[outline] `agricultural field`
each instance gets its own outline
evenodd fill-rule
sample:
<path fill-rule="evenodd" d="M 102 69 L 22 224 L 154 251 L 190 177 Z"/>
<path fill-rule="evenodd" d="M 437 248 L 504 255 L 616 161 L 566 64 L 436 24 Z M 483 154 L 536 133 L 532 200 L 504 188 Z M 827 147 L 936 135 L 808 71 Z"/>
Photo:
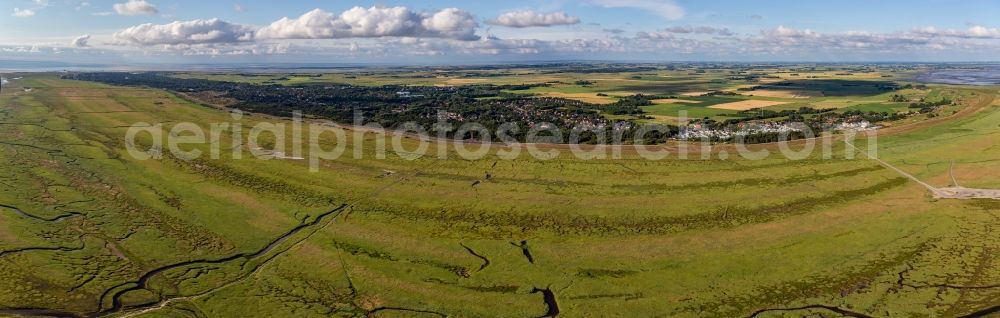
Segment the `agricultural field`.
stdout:
<path fill-rule="evenodd" d="M 652 100 L 653 104 L 641 107 L 646 115 L 625 117 L 607 112 L 604 116 L 610 119 L 630 119 L 646 122 L 675 124 L 681 110 L 691 118 L 707 118 L 719 121 L 741 117 L 736 112 L 750 109 L 793 110 L 806 106 L 819 109 L 832 108 L 839 112 L 851 111 L 874 112 L 907 112 L 908 102 L 890 102 L 893 95 L 900 94 L 913 101 L 923 98 L 932 99 L 941 94 L 953 95 L 948 86 L 929 88 L 923 85 L 912 88 L 895 90 L 887 88 L 904 83 L 919 70 L 902 69 L 895 66 L 809 65 L 744 65 L 737 67 L 730 65 L 675 65 L 668 67 L 657 65 L 628 66 L 624 65 L 553 64 L 545 66 L 513 66 L 505 68 L 445 67 L 430 68 L 414 67 L 401 69 L 351 68 L 330 70 L 326 73 L 259 73 L 177 72 L 170 76 L 183 79 L 205 79 L 217 81 L 289 86 L 335 84 L 366 85 L 458 86 L 467 85 L 540 85 L 529 89 L 507 91 L 515 95 L 559 98 L 601 105 L 612 104 L 622 98 L 638 94 L 660 97 Z"/>
<path fill-rule="evenodd" d="M 30 73 L 4 84 L 0 99 L 0 315 L 94 317 L 576 317 L 599 316 L 740 317 L 983 317 L 1000 312 L 999 201 L 937 199 L 924 187 L 847 146 L 838 134 L 829 148 L 795 160 L 781 156 L 777 146 L 716 143 L 701 148 L 674 141 L 649 147 L 672 152 L 660 160 L 645 159 L 631 146 L 616 154 L 584 159 L 571 155 L 566 144 L 539 144 L 542 150 L 559 152 L 544 160 L 492 148 L 480 159 L 459 159 L 455 143 L 431 140 L 432 155 L 414 158 L 402 153 L 375 154 L 381 142 L 415 150 L 425 141 L 351 128 L 357 139 L 321 140 L 321 149 L 343 146 L 346 156 L 320 162 L 319 171 L 310 172 L 309 161 L 290 157 L 253 158 L 256 148 L 244 143 L 256 122 L 293 125 L 287 118 L 250 113 L 239 116 L 166 90 L 64 79 L 56 73 Z M 525 68 L 478 70 L 343 71 L 309 75 L 177 72 L 174 77 L 295 86 L 304 83 L 443 86 L 482 83 L 516 85 L 548 82 L 549 86 L 507 92 L 609 103 L 633 94 L 657 95 L 643 117 L 605 114 L 610 117 L 673 123 L 681 109 L 693 118 L 730 119 L 745 109 L 792 110 L 805 107 L 904 113 L 909 103 L 890 101 L 898 94 L 909 100 L 955 100 L 927 115 L 891 122 L 877 137 L 853 141 L 862 150 L 873 144 L 879 158 L 939 188 L 957 182 L 969 188 L 1000 188 L 1000 103 L 995 86 L 924 85 L 888 91 L 883 88 L 908 74 L 882 70 L 848 73 L 840 69 L 770 66 L 741 72 L 721 67 L 661 69 L 594 73 Z M 219 159 L 179 157 L 168 152 L 147 151 L 148 161 L 128 153 L 127 130 L 138 123 L 146 127 L 163 124 L 164 138 L 195 138 L 169 129 L 183 123 L 207 130 L 220 122 L 243 128 L 206 137 L 223 145 L 219 150 L 199 143 L 182 144 L 183 151 L 220 152 Z M 771 153 L 755 161 L 735 155 L 739 146 Z M 260 145 L 297 144 L 265 133 Z M 135 144 L 145 150 L 156 138 L 143 133 Z M 309 126 L 306 136 L 322 136 L 320 128 Z M 751 73 L 756 81 L 738 80 Z"/>

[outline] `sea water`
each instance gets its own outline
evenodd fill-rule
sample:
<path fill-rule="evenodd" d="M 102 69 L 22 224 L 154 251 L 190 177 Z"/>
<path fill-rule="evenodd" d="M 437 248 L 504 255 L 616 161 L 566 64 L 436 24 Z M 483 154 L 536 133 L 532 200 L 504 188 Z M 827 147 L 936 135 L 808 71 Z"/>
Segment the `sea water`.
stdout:
<path fill-rule="evenodd" d="M 988 65 L 986 66 L 971 68 L 939 69 L 929 71 L 922 74 L 916 75 L 913 79 L 917 81 L 931 83 L 970 85 L 996 85 L 1000 84 L 1000 65 Z"/>

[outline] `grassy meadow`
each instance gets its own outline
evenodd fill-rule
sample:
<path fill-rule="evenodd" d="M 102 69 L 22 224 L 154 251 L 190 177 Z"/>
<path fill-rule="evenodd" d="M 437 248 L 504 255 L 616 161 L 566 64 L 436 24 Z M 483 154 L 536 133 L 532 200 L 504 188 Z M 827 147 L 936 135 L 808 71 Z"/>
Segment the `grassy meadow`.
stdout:
<path fill-rule="evenodd" d="M 244 139 L 255 122 L 289 123 L 283 119 L 247 114 L 238 120 L 223 110 L 195 104 L 165 91 L 62 80 L 55 74 L 24 74 L 0 94 L 0 293 L 0 315 L 53 314 L 75 316 L 199 317 L 352 316 L 387 317 L 549 317 L 553 316 L 788 317 L 843 315 L 886 317 L 965 316 L 1000 306 L 997 226 L 1000 221 L 1000 202 L 979 200 L 936 200 L 921 186 L 835 143 L 828 159 L 817 152 L 800 161 L 773 155 L 758 161 L 738 157 L 724 144 L 682 160 L 675 154 L 653 162 L 626 148 L 619 158 L 582 160 L 569 155 L 565 145 L 540 146 L 562 152 L 549 160 L 536 160 L 523 153 L 511 159 L 494 149 L 477 161 L 457 158 L 454 146 L 435 143 L 449 158 L 424 157 L 413 159 L 391 152 L 377 159 L 374 146 L 385 137 L 368 132 L 360 140 L 324 141 L 323 148 L 344 147 L 346 156 L 321 163 L 319 172 L 310 172 L 307 159 L 252 159 L 251 148 L 241 142 L 240 159 L 232 158 L 234 138 Z M 514 92 L 528 94 L 556 93 L 614 100 L 617 94 L 644 93 L 671 95 L 690 102 L 668 102 L 645 107 L 658 120 L 668 121 L 681 109 L 693 117 L 726 118 L 736 111 L 708 107 L 736 100 L 782 101 L 774 110 L 819 104 L 838 109 L 903 110 L 908 106 L 887 102 L 892 93 L 799 85 L 800 94 L 761 96 L 742 90 L 739 96 L 688 96 L 683 94 L 739 88 L 720 70 L 697 76 L 688 70 L 615 74 L 556 75 L 516 69 L 509 75 L 478 77 L 334 73 L 310 76 L 184 73 L 177 76 L 258 82 L 332 82 L 446 85 L 481 81 L 491 83 L 556 82 L 553 86 Z M 931 121 L 902 121 L 877 138 L 879 157 L 937 186 L 948 185 L 950 172 L 964 187 L 1000 187 L 1000 107 L 993 88 L 933 87 L 901 91 L 909 98 L 955 96 L 962 102 Z M 137 160 L 126 151 L 125 132 L 138 121 L 168 129 L 182 122 L 208 129 L 213 122 L 242 126 L 242 134 L 219 133 L 221 158 L 185 160 L 165 153 L 160 160 Z M 811 75 L 781 72 L 768 81 L 801 81 L 808 76 L 847 80 L 883 80 L 882 74 L 821 71 Z M 212 152 L 208 145 L 181 145 L 181 149 Z M 416 149 L 417 140 L 402 138 L 405 149 Z M 143 134 L 137 144 L 147 147 L 154 140 Z M 751 149 L 777 152 L 772 145 L 757 145 Z M 263 144 L 276 144 L 275 136 L 263 135 Z"/>

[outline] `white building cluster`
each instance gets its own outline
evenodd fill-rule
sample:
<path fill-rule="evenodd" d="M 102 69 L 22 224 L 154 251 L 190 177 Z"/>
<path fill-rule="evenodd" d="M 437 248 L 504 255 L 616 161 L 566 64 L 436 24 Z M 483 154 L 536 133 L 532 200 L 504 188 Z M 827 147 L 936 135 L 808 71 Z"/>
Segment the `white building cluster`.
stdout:
<path fill-rule="evenodd" d="M 867 121 L 859 121 L 855 122 L 841 122 L 833 129 L 841 131 L 863 131 L 874 130 L 880 128 L 880 126 L 874 125 Z"/>
<path fill-rule="evenodd" d="M 731 139 L 736 137 L 756 134 L 761 133 L 785 133 L 802 131 L 801 124 L 789 123 L 771 123 L 769 122 L 750 125 L 746 125 L 737 130 L 721 129 L 705 129 L 700 125 L 694 125 L 683 127 L 675 138 L 681 140 L 706 139 Z"/>

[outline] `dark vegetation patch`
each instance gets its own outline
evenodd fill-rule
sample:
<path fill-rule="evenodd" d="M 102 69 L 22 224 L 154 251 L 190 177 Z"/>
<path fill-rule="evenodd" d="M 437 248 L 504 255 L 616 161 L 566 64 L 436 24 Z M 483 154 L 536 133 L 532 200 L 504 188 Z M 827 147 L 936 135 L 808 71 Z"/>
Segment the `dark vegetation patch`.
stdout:
<path fill-rule="evenodd" d="M 976 207 L 985 210 L 1000 211 L 1000 200 L 988 199 L 970 199 L 967 203 L 968 205 Z"/>
<path fill-rule="evenodd" d="M 257 279 L 250 285 L 254 294 L 269 300 L 278 302 L 289 307 L 298 307 L 296 311 L 299 315 L 311 314 L 323 316 L 329 316 L 335 313 L 350 314 L 358 315 L 363 312 L 354 302 L 355 296 L 349 289 L 335 286 L 329 282 L 313 280 L 287 274 L 276 277 Z M 203 317 L 198 315 L 192 315 L 196 317 Z"/>
<path fill-rule="evenodd" d="M 697 81 L 674 82 L 667 82 L 645 83 L 638 85 L 624 85 L 617 90 L 630 91 L 646 94 L 676 94 L 695 91 L 701 91 L 721 89 L 726 87 L 728 81 L 722 80 L 695 80 Z"/>
<path fill-rule="evenodd" d="M 639 272 L 632 270 L 622 270 L 600 269 L 579 269 L 576 276 L 590 278 L 600 278 L 604 277 L 617 278 L 621 278 L 633 275 Z"/>
<path fill-rule="evenodd" d="M 893 82 L 883 81 L 849 80 L 828 79 L 814 79 L 810 80 L 791 80 L 773 83 L 765 85 L 755 86 L 754 89 L 766 89 L 793 90 L 822 93 L 825 96 L 867 96 L 876 95 L 899 89 L 899 85 Z"/>
<path fill-rule="evenodd" d="M 625 293 L 603 294 L 585 295 L 568 297 L 570 299 L 577 300 L 598 299 L 615 298 L 619 298 L 623 300 L 630 300 L 639 299 L 644 297 L 643 293 L 638 292 L 636 293 Z"/>
<path fill-rule="evenodd" d="M 333 246 L 352 255 L 359 256 L 363 256 L 376 259 L 394 262 L 405 262 L 433 267 L 445 270 L 454 273 L 459 276 L 467 278 L 471 276 L 470 270 L 463 266 L 455 265 L 433 260 L 419 259 L 409 259 L 396 257 L 384 251 L 380 251 L 349 243 L 340 241 L 334 241 Z"/>

